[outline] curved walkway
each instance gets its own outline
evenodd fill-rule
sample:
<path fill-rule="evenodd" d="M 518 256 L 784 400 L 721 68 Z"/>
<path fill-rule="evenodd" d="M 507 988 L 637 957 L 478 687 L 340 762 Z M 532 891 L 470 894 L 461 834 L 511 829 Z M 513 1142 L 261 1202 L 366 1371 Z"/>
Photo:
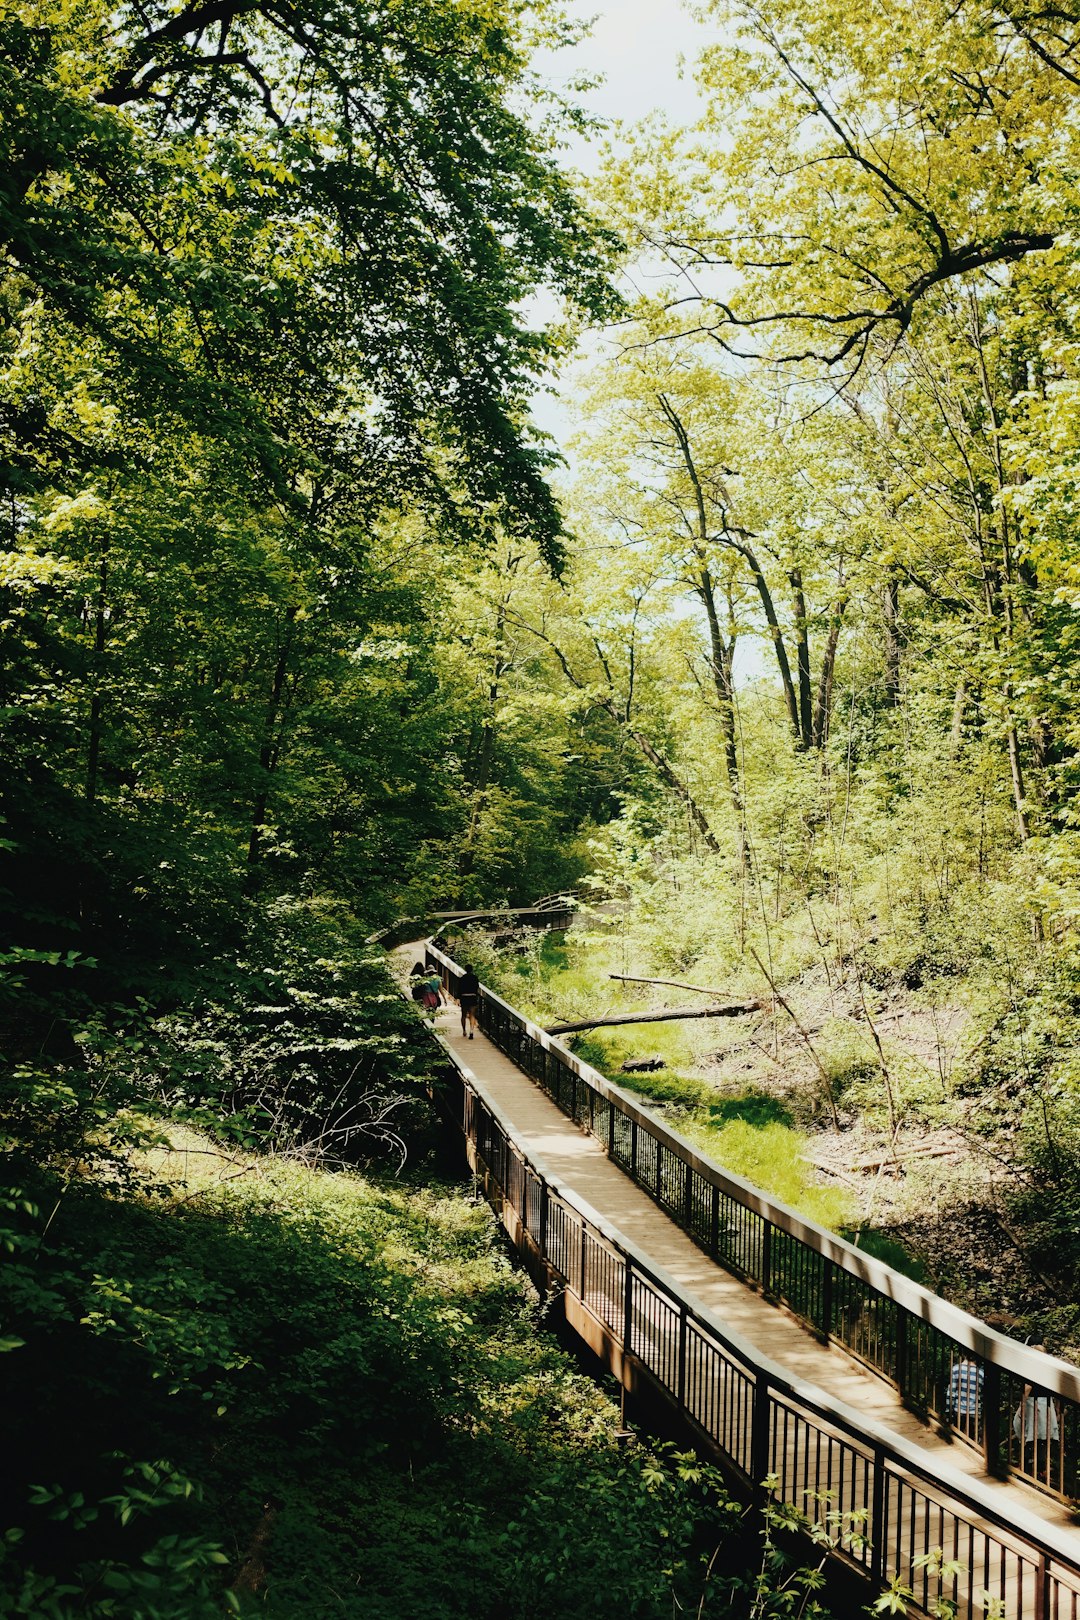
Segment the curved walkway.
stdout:
<path fill-rule="evenodd" d="M 935 1453 L 954 1470 L 969 1475 L 997 1497 L 1006 1519 L 1012 1503 L 1019 1513 L 1036 1516 L 1069 1536 L 1080 1564 L 1080 1531 L 1068 1506 L 1020 1482 L 988 1479 L 983 1469 L 981 1454 L 930 1429 L 904 1408 L 892 1386 L 870 1373 L 839 1349 L 826 1346 L 781 1307 L 772 1305 L 706 1256 L 674 1222 L 610 1160 L 596 1140 L 584 1134 L 553 1102 L 479 1031 L 472 1040 L 462 1039 L 457 1007 L 441 1009 L 436 1026 L 442 1038 L 476 1076 L 511 1123 L 522 1146 L 540 1156 L 565 1185 L 613 1223 L 692 1296 L 721 1315 L 732 1330 L 794 1376 L 816 1386 L 926 1452 L 931 1473 Z M 405 970 L 422 950 L 422 943 L 412 942 L 394 953 Z"/>

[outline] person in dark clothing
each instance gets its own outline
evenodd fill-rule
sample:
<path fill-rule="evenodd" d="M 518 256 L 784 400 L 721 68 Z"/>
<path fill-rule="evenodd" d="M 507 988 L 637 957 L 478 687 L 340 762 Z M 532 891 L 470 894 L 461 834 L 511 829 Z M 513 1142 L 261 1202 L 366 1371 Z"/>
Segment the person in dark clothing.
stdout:
<path fill-rule="evenodd" d="M 474 1039 L 480 991 L 480 983 L 471 966 L 465 965 L 463 973 L 457 984 L 456 990 L 461 1016 L 462 1038 Z"/>
<path fill-rule="evenodd" d="M 409 977 L 410 990 L 412 999 L 417 1002 L 423 1004 L 425 995 L 425 988 L 424 981 L 427 975 L 427 970 L 424 961 L 417 961 L 411 970 Z"/>

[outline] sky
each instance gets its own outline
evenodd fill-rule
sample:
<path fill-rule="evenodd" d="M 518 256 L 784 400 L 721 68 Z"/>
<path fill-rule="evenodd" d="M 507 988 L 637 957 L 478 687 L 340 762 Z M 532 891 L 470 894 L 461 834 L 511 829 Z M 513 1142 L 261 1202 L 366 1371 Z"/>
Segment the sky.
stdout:
<path fill-rule="evenodd" d="M 541 74 L 560 87 L 577 75 L 602 78 L 603 82 L 576 100 L 601 119 L 636 123 L 654 111 L 662 111 L 673 124 L 694 123 L 702 108 L 693 82 L 692 65 L 701 44 L 708 36 L 707 30 L 693 21 L 678 0 L 592 0 L 563 0 L 568 14 L 579 21 L 593 20 L 591 32 L 575 49 L 543 54 L 535 63 Z M 564 450 L 574 427 L 560 398 L 544 391 L 535 397 L 531 411 L 536 424 Z M 567 163 L 586 173 L 596 173 L 599 166 L 599 143 L 575 142 L 564 156 Z"/>
<path fill-rule="evenodd" d="M 558 83 L 575 71 L 603 77 L 605 82 L 582 99 L 591 111 L 604 118 L 636 121 L 659 108 L 674 122 L 691 122 L 697 115 L 698 103 L 690 69 L 699 44 L 708 34 L 690 18 L 677 0 L 610 0 L 604 5 L 583 0 L 565 0 L 570 16 L 583 21 L 595 18 L 590 36 L 575 50 L 553 53 L 540 64 L 545 73 Z M 577 166 L 594 169 L 596 161 L 585 148 L 572 154 Z M 679 55 L 686 57 L 686 76 L 680 77 Z"/>
<path fill-rule="evenodd" d="M 604 82 L 580 100 L 602 119 L 636 122 L 659 109 L 673 125 L 695 123 L 703 109 L 693 81 L 693 64 L 702 44 L 710 38 L 710 31 L 690 17 L 677 0 L 612 0 L 602 5 L 582 0 L 564 0 L 569 14 L 581 20 L 595 19 L 590 36 L 573 51 L 554 53 L 536 63 L 544 75 L 560 85 L 577 73 L 603 77 Z M 532 416 L 539 427 L 554 438 L 565 455 L 575 424 L 561 399 L 544 391 L 533 399 Z M 751 637 L 741 637 L 734 672 L 739 685 L 759 679 L 767 672 L 762 650 Z M 573 166 L 587 173 L 598 170 L 598 153 L 582 143 L 566 155 Z M 572 388 L 573 361 L 559 381 Z M 570 453 L 566 458 L 572 471 L 574 457 Z"/>

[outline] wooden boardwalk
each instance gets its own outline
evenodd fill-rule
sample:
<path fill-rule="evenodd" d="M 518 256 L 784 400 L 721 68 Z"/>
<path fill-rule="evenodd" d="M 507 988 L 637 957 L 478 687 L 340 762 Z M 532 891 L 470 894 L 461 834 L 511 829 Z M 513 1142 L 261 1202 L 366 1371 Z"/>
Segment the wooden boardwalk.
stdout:
<path fill-rule="evenodd" d="M 479 1032 L 472 1041 L 462 1039 L 457 1008 L 443 1008 L 435 1021 L 438 1033 L 476 1076 L 511 1123 L 522 1146 L 540 1157 L 568 1189 L 610 1220 L 694 1298 L 718 1312 L 734 1331 L 794 1376 L 821 1389 L 931 1453 L 938 1454 L 953 1469 L 979 1479 L 1000 1498 L 1063 1528 L 1073 1534 L 1080 1563 L 1080 1531 L 1068 1506 L 1021 1484 L 986 1479 L 980 1453 L 935 1433 L 901 1405 L 896 1391 L 838 1349 L 824 1345 L 794 1318 L 712 1262 L 672 1220 L 609 1159 L 598 1142 L 583 1132 L 519 1069 Z M 411 964 L 421 946 L 404 946 L 397 955 Z"/>
<path fill-rule="evenodd" d="M 919 1575 L 912 1567 L 917 1550 L 942 1545 L 944 1557 L 961 1560 L 975 1582 L 1000 1600 L 1012 1620 L 1080 1620 L 1080 1606 L 1072 1590 L 1060 1592 L 1051 1611 L 1040 1598 L 1031 1564 L 996 1568 L 996 1545 L 980 1536 L 992 1521 L 969 1513 L 961 1534 L 945 1505 L 938 1534 L 935 1502 L 925 1494 L 926 1482 L 944 1481 L 942 1502 L 947 1505 L 949 1475 L 972 1481 L 998 1524 L 1023 1531 L 1042 1523 L 1067 1563 L 1080 1571 L 1080 1533 L 1069 1506 L 1018 1481 L 987 1478 L 981 1453 L 924 1424 L 902 1405 L 896 1390 L 839 1348 L 824 1344 L 785 1309 L 773 1305 L 714 1261 L 608 1157 L 601 1143 L 578 1128 L 530 1078 L 478 1031 L 472 1040 L 463 1039 L 456 1006 L 438 1013 L 437 1033 L 501 1115 L 523 1154 L 541 1164 L 566 1197 L 599 1214 L 672 1283 L 692 1307 L 710 1310 L 732 1334 L 795 1381 L 821 1391 L 866 1422 L 869 1446 L 879 1444 L 882 1429 L 919 1450 L 921 1487 L 908 1495 L 901 1470 L 891 1482 L 886 1566 L 905 1569 L 918 1594 Z M 870 1510 L 871 1471 L 843 1447 L 819 1449 L 818 1462 L 807 1471 L 808 1445 L 796 1404 L 771 1436 L 770 1469 L 783 1478 L 785 1499 L 800 1502 L 805 1491 L 830 1490 L 833 1507 Z M 670 1314 L 645 1294 L 635 1306 L 634 1343 L 655 1344 L 658 1358 L 671 1334 Z M 622 1305 L 614 1270 L 609 1282 L 601 1265 L 585 1288 L 586 1304 L 601 1320 L 619 1321 Z M 687 1409 L 716 1398 L 716 1360 L 685 1368 Z M 729 1433 L 742 1429 L 748 1450 L 751 1407 L 734 1380 L 730 1400 L 743 1403 Z M 423 949 L 411 943 L 396 953 L 404 971 Z M 961 1604 L 960 1613 L 984 1613 L 980 1604 Z"/>

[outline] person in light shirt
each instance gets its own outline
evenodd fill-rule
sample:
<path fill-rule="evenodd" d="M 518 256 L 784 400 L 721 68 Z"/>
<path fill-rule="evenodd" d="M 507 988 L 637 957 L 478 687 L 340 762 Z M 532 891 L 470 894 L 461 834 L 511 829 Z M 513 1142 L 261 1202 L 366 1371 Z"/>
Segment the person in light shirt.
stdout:
<path fill-rule="evenodd" d="M 1049 1471 L 1049 1447 L 1060 1439 L 1060 1427 L 1056 1402 L 1048 1393 L 1030 1384 L 1025 1384 L 1023 1396 L 1013 1418 L 1013 1434 L 1020 1443 L 1023 1472 L 1036 1477 L 1045 1477 Z M 1045 1345 L 1033 1345 L 1035 1350 L 1045 1350 Z"/>
<path fill-rule="evenodd" d="M 964 1358 L 953 1363 L 950 1376 L 947 1415 L 950 1423 L 968 1437 L 974 1439 L 977 1434 L 984 1374 L 982 1366 L 972 1359 Z"/>

